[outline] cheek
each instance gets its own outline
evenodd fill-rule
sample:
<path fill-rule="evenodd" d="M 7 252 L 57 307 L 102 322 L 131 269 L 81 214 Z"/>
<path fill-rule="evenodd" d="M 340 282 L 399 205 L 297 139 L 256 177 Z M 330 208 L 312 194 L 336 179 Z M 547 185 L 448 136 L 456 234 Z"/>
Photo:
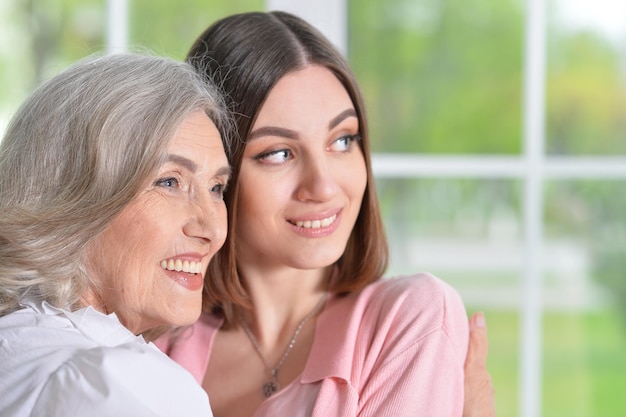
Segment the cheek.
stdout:
<path fill-rule="evenodd" d="M 180 229 L 181 209 L 175 204 L 167 204 L 166 200 L 159 197 L 143 198 L 136 202 L 125 210 L 122 214 L 112 225 L 116 233 L 119 237 L 119 243 L 128 248 L 140 248 L 152 245 L 157 247 L 161 243 L 169 241 L 173 233 L 176 229 Z"/>
<path fill-rule="evenodd" d="M 271 196 L 266 195 L 254 186 L 244 181 L 240 183 L 239 195 L 238 196 L 236 217 L 234 220 L 237 224 L 238 233 L 249 232 L 258 227 L 260 222 L 265 217 L 261 214 L 268 211 L 267 203 Z M 263 198 L 259 197 L 263 194 Z"/>
<path fill-rule="evenodd" d="M 220 249 L 223 245 L 226 239 L 228 232 L 228 212 L 225 204 L 220 204 L 216 218 L 216 225 L 215 229 L 217 230 L 215 240 L 215 245 L 211 245 L 216 251 Z"/>
<path fill-rule="evenodd" d="M 272 211 L 283 197 L 290 194 L 286 191 L 288 185 L 284 178 L 275 178 L 270 174 L 246 170 L 242 167 L 241 173 L 238 179 L 239 183 L 239 192 L 237 209 L 242 218 L 253 216 L 261 212 Z"/>
<path fill-rule="evenodd" d="M 108 264 L 108 269 L 121 268 L 125 265 L 134 265 L 135 268 L 139 268 L 142 260 L 150 259 L 150 255 L 154 255 L 162 242 L 166 242 L 171 234 L 169 222 L 162 220 L 168 218 L 165 213 L 143 207 L 139 209 L 135 206 L 122 213 L 101 236 L 99 247 L 99 259 Z"/>
<path fill-rule="evenodd" d="M 141 241 L 138 237 L 137 230 L 131 227 L 122 227 L 120 223 L 119 227 L 114 227 L 106 231 L 102 236 L 94 253 L 93 262 L 95 268 L 99 273 L 99 279 L 116 281 L 115 280 L 127 274 L 132 270 L 137 268 L 137 260 L 145 258 L 146 249 L 141 247 Z"/>
<path fill-rule="evenodd" d="M 367 185 L 367 172 L 365 164 L 363 160 L 361 174 L 359 178 L 359 182 L 361 186 L 361 195 L 362 197 L 364 193 Z"/>
<path fill-rule="evenodd" d="M 145 252 L 149 251 L 149 246 L 168 238 L 167 237 L 167 230 L 163 227 L 164 221 L 149 221 L 149 219 L 144 219 L 141 221 L 134 221 L 118 225 L 115 235 L 118 238 L 114 241 L 118 246 L 116 250 L 120 252 L 127 254 L 145 255 Z"/>
<path fill-rule="evenodd" d="M 354 159 L 353 163 L 348 165 L 342 176 L 345 190 L 349 190 L 349 194 L 353 199 L 362 200 L 367 184 L 367 171 L 364 158 L 360 156 Z"/>

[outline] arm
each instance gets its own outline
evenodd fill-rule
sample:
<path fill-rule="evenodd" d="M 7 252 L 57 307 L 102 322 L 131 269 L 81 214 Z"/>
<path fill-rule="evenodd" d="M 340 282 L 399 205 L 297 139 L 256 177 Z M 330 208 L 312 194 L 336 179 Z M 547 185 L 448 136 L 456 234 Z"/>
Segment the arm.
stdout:
<path fill-rule="evenodd" d="M 484 315 L 479 312 L 471 316 L 469 324 L 470 331 L 468 352 L 465 363 L 465 378 L 464 383 L 465 393 L 463 417 L 495 417 L 495 405 L 494 392 L 490 375 L 486 367 L 488 348 L 487 330 Z"/>
<path fill-rule="evenodd" d="M 421 341 L 420 345 L 408 350 L 379 370 L 378 374 L 387 376 L 386 380 L 371 385 L 361 398 L 363 405 L 358 413 L 359 417 L 413 417 L 418 416 L 461 417 L 463 403 L 463 380 L 462 361 L 457 360 L 458 353 L 453 348 L 449 336 L 439 332 L 430 335 Z"/>
<path fill-rule="evenodd" d="M 395 416 L 418 416 L 461 417 L 463 407 L 463 385 L 464 373 L 463 369 L 468 343 L 468 325 L 466 312 L 460 297 L 451 287 L 444 283 L 430 279 L 425 281 L 410 294 L 397 312 L 397 316 L 402 329 L 392 325 L 385 344 L 390 350 L 384 349 L 366 384 L 361 391 L 359 416 Z"/>

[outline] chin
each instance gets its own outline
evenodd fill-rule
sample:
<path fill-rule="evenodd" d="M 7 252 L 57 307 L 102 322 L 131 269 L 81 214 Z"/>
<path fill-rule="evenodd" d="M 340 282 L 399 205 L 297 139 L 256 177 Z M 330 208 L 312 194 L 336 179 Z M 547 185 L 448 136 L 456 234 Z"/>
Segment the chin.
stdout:
<path fill-rule="evenodd" d="M 201 312 L 201 296 L 200 298 L 191 305 L 180 305 L 175 307 L 169 314 L 168 325 L 177 327 L 180 326 L 185 326 L 190 325 L 197 321 L 200 316 Z"/>
<path fill-rule="evenodd" d="M 296 261 L 294 266 L 298 269 L 316 269 L 325 268 L 335 264 L 339 260 L 343 254 L 342 252 L 338 254 L 329 254 L 326 256 L 312 256 L 300 259 Z"/>

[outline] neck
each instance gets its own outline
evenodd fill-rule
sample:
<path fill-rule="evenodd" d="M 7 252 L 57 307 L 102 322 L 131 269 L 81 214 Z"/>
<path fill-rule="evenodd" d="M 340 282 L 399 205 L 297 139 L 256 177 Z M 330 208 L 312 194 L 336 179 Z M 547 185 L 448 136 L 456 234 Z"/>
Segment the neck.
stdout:
<path fill-rule="evenodd" d="M 257 271 L 242 271 L 248 290 L 251 295 L 253 311 L 243 317 L 261 347 L 270 349 L 274 346 L 279 346 L 291 337 L 300 322 L 314 309 L 326 292 L 332 269 L 322 270 L 285 270 L 275 271 L 271 274 L 261 273 Z"/>
<path fill-rule="evenodd" d="M 271 361 L 266 353 L 259 343 L 256 337 L 243 319 L 242 324 L 243 330 L 250 341 L 259 358 L 263 363 L 269 378 L 263 385 L 262 392 L 265 397 L 269 397 L 281 389 L 279 377 L 279 373 L 293 349 L 298 341 L 298 338 L 305 328 L 305 327 L 323 308 L 326 298 L 324 293 L 313 309 L 307 313 L 303 319 L 299 322 L 290 338 L 286 348 L 278 360 Z M 300 344 L 306 343 L 306 351 L 308 351 L 312 341 L 312 337 L 308 336 L 306 341 Z"/>

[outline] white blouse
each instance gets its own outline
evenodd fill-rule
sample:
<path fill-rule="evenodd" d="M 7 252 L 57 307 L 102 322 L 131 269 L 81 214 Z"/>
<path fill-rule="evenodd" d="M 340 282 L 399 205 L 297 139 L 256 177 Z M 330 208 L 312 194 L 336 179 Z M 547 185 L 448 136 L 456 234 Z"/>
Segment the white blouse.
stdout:
<path fill-rule="evenodd" d="M 70 312 L 31 300 L 22 304 L 24 308 L 0 318 L 0 416 L 7 417 L 129 416 L 136 417 L 201 417 L 212 416 L 207 395 L 189 373 L 162 353 L 151 343 L 146 343 L 141 336 L 136 336 L 122 325 L 115 314 L 105 315 L 90 307 Z"/>

